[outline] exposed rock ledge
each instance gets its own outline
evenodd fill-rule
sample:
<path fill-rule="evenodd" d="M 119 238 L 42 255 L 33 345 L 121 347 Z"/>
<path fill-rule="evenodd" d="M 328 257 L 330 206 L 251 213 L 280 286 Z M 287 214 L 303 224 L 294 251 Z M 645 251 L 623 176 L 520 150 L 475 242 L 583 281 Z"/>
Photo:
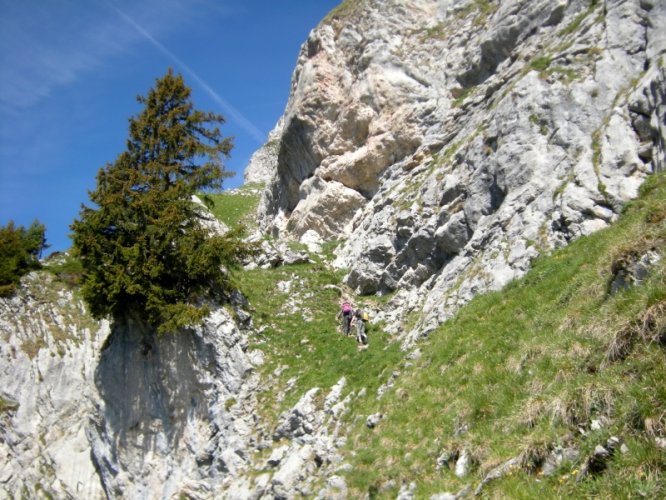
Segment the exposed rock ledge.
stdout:
<path fill-rule="evenodd" d="M 26 277 L 15 298 L 0 299 L 0 397 L 0 496 L 21 497 L 24 493 L 37 494 L 38 490 L 57 498 L 171 498 L 181 493 L 198 498 L 210 498 L 240 477 L 247 466 L 247 450 L 254 450 L 263 433 L 257 423 L 255 395 L 258 378 L 252 367 L 263 362 L 259 353 L 246 353 L 246 338 L 225 308 L 217 308 L 199 329 L 156 337 L 139 319 L 125 318 L 112 324 L 95 322 L 89 319 L 79 298 L 47 273 L 34 273 Z M 236 307 L 238 316 L 249 318 L 238 303 Z"/>
<path fill-rule="evenodd" d="M 612 0 L 594 3 L 580 0 L 488 2 L 485 12 L 472 0 L 400 0 L 392 2 L 370 0 L 349 5 L 345 15 L 331 18 L 312 31 L 299 56 L 287 107 L 270 141 L 272 157 L 249 163 L 247 175 L 262 168 L 262 179 L 270 178 L 260 208 L 260 223 L 267 232 L 295 239 L 314 232 L 324 239 L 347 239 L 338 254 L 337 265 L 350 269 L 346 281 L 358 294 L 397 293 L 385 318 L 409 344 L 438 325 L 475 294 L 498 288 L 525 273 L 534 257 L 614 222 L 624 203 L 635 196 L 645 176 L 665 168 L 666 122 L 666 3 L 652 0 Z M 423 311 L 423 317 L 411 333 L 399 331 L 402 316 L 408 311 Z"/>

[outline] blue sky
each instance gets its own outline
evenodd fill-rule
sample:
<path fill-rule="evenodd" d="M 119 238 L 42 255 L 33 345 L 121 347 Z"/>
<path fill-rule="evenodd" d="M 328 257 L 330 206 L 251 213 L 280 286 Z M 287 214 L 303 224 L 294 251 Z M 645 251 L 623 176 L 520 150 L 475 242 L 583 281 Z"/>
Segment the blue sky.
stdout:
<path fill-rule="evenodd" d="M 10 221 L 26 226 L 36 219 L 46 225 L 50 251 L 69 249 L 69 225 L 78 214 L 81 203 L 88 203 L 88 190 L 94 189 L 97 170 L 113 160 L 124 150 L 129 118 L 141 110 L 135 96 L 145 94 L 170 66 L 183 75 L 192 92 L 196 108 L 222 113 L 228 122 L 221 128 L 224 136 L 234 136 L 235 147 L 226 168 L 238 173 L 224 183 L 228 189 L 242 184 L 242 173 L 252 153 L 262 144 L 284 110 L 299 49 L 310 31 L 341 0 L 0 0 L 0 226 Z"/>

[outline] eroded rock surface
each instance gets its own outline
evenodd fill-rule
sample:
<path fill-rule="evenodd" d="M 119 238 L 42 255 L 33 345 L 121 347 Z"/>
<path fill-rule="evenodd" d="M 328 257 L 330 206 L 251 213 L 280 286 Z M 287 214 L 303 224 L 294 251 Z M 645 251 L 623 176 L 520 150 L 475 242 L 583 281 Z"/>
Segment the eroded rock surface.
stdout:
<path fill-rule="evenodd" d="M 0 471 L 0 496 L 16 497 L 44 495 L 59 498 L 170 498 L 182 495 L 198 498 L 212 498 L 232 486 L 239 491 L 249 483 L 244 474 L 249 465 L 248 457 L 262 438 L 262 428 L 257 421 L 255 394 L 259 379 L 253 368 L 262 362 L 260 354 L 246 352 L 247 338 L 224 307 L 216 309 L 201 327 L 177 334 L 157 335 L 138 318 L 118 318 L 112 323 L 92 321 L 79 297 L 45 271 L 26 276 L 15 297 L 0 299 Z M 241 303 L 233 306 L 242 313 Z"/>
<path fill-rule="evenodd" d="M 347 239 L 338 252 L 337 265 L 350 269 L 346 282 L 361 294 L 398 292 L 384 318 L 410 343 L 433 329 L 478 292 L 500 288 L 526 272 L 535 256 L 611 224 L 626 201 L 634 197 L 645 176 L 664 168 L 666 101 L 666 7 L 663 2 L 633 0 L 593 2 L 579 0 L 486 2 L 421 0 L 368 1 L 344 9 L 312 31 L 301 51 L 293 78 L 290 100 L 271 141 L 274 167 L 260 209 L 261 225 L 272 234 L 296 239 L 313 231 L 324 239 Z M 413 309 L 424 310 L 423 318 L 410 333 L 398 331 L 401 317 Z M 259 169 L 252 162 L 247 171 Z"/>

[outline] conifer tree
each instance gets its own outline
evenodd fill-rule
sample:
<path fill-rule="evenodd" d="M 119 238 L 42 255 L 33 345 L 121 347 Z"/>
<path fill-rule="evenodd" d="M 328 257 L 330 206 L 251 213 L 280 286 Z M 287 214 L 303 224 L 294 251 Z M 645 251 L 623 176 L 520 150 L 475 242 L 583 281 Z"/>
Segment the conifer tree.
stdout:
<path fill-rule="evenodd" d="M 83 295 L 93 315 L 97 318 L 130 314 L 142 318 L 160 332 L 171 331 L 200 322 L 208 313 L 205 302 L 211 299 L 221 300 L 230 288 L 228 269 L 245 250 L 235 235 L 213 236 L 201 225 L 201 210 L 192 201 L 192 196 L 201 190 L 221 188 L 223 178 L 230 175 L 224 168 L 223 161 L 233 148 L 231 139 L 222 137 L 218 127 L 225 122 L 221 115 L 195 110 L 191 101 L 191 91 L 180 76 L 169 70 L 144 97 L 136 98 L 145 108 L 129 120 L 128 148 L 112 163 L 98 171 L 96 189 L 88 194 L 95 207 L 82 206 L 79 219 L 72 223 L 74 250 L 84 267 Z"/>
<path fill-rule="evenodd" d="M 22 276 L 31 271 L 41 267 L 39 260 L 44 249 L 48 247 L 45 236 L 46 227 L 36 220 L 27 229 L 22 226 L 16 226 L 12 220 L 5 226 L 0 228 L 0 297 L 12 295 Z"/>

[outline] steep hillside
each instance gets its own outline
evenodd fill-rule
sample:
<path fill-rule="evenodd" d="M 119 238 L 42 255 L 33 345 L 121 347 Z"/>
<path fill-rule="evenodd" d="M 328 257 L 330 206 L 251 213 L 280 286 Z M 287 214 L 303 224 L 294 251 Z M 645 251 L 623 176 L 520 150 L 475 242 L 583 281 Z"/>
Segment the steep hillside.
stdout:
<path fill-rule="evenodd" d="M 371 312 L 369 348 L 359 348 L 353 338 L 340 335 L 335 317 L 341 295 L 351 292 L 341 282 L 344 271 L 331 269 L 332 244 L 309 256 L 301 245 L 279 252 L 280 242 L 265 242 L 283 257 L 273 262 L 263 255 L 235 277 L 251 303 L 238 297 L 234 307 L 217 309 L 201 329 L 154 338 L 132 324 L 99 325 L 89 320 L 76 295 L 62 281 L 72 282 L 64 264 L 26 277 L 16 297 L 0 301 L 2 399 L 0 406 L 2 493 L 8 496 L 149 498 L 286 498 L 315 495 L 321 498 L 452 498 L 443 494 L 470 495 L 477 490 L 492 497 L 663 496 L 666 449 L 666 394 L 663 390 L 666 362 L 666 178 L 664 173 L 647 178 L 642 197 L 628 204 L 614 225 L 537 260 L 529 274 L 502 290 L 478 297 L 409 352 L 401 351 L 399 337 L 387 331 L 411 325 L 390 325 L 377 320 L 390 305 L 390 297 L 353 297 L 354 302 Z M 251 195 L 230 193 L 228 226 L 252 205 Z"/>
<path fill-rule="evenodd" d="M 658 499 L 666 494 L 666 337 L 666 175 L 660 174 L 643 185 L 644 197 L 626 207 L 625 214 L 610 228 L 580 240 L 537 261 L 533 270 L 501 291 L 479 296 L 418 346 L 390 391 L 381 398 L 371 398 L 364 407 L 354 408 L 355 415 L 380 414 L 384 417 L 373 430 L 358 420 L 349 438 L 347 452 L 353 468 L 348 477 L 352 497 L 374 492 L 383 498 L 394 498 L 399 490 L 413 490 L 417 499 L 446 491 L 482 492 L 492 498 L 629 498 L 635 496 Z"/>
<path fill-rule="evenodd" d="M 626 206 L 621 217 L 612 226 L 538 259 L 530 272 L 501 291 L 481 295 L 407 353 L 399 351 L 399 336 L 387 333 L 386 323 L 371 321 L 369 349 L 359 349 L 353 339 L 341 335 L 334 317 L 342 294 L 349 292 L 339 281 L 344 272 L 330 270 L 330 249 L 310 256 L 310 263 L 243 271 L 238 278 L 253 307 L 253 323 L 259 334 L 250 343 L 264 352 L 263 385 L 258 395 L 258 409 L 271 440 L 250 459 L 256 474 L 255 491 L 281 498 L 316 494 L 323 498 L 427 498 L 447 492 L 464 496 L 477 492 L 500 498 L 551 498 L 593 496 L 622 498 L 637 494 L 656 499 L 666 493 L 666 393 L 661 382 L 666 376 L 666 174 L 656 174 L 642 186 L 642 196 Z M 355 297 L 354 302 L 377 316 L 391 305 L 388 298 Z"/>
<path fill-rule="evenodd" d="M 359 294 L 396 293 L 386 322 L 397 325 L 412 311 L 420 315 L 410 332 L 399 331 L 407 344 L 428 333 L 479 292 L 499 288 L 525 273 L 538 255 L 607 226 L 616 219 L 624 203 L 633 198 L 646 175 L 664 168 L 666 71 L 666 6 L 663 2 L 635 0 L 494 1 L 486 0 L 368 0 L 342 3 L 310 35 L 300 53 L 286 110 L 266 147 L 255 156 L 245 178 L 269 181 L 260 206 L 260 223 L 267 233 L 293 238 L 345 239 L 338 253 L 338 266 L 349 270 L 344 281 Z"/>
<path fill-rule="evenodd" d="M 76 273 L 81 271 L 64 257 L 56 257 L 41 271 L 25 276 L 14 296 L 0 299 L 0 498 L 172 498 L 181 495 L 190 498 L 211 498 L 232 470 L 242 469 L 245 462 L 235 451 L 252 448 L 256 388 L 260 381 L 254 369 L 262 359 L 247 349 L 247 332 L 240 318 L 247 318 L 241 299 L 215 309 L 202 326 L 187 331 L 159 336 L 148 330 L 141 318 L 131 318 L 111 324 L 91 319 L 77 289 Z"/>
<path fill-rule="evenodd" d="M 211 304 L 211 316 L 199 327 L 157 336 L 136 313 L 112 323 L 90 319 L 77 290 L 77 265 L 64 255 L 23 279 L 14 297 L 0 298 L 0 496 L 11 498 L 400 498 L 451 499 L 480 494 L 491 498 L 665 497 L 666 443 L 666 172 L 666 2 L 654 0 L 346 0 L 315 28 L 301 49 L 286 110 L 266 145 L 253 156 L 243 189 L 213 195 L 218 207 L 205 226 L 218 233 L 245 223 L 260 251 L 231 276 L 238 288 L 226 304 Z M 368 347 L 340 333 L 336 313 L 343 296 L 371 313 Z"/>

